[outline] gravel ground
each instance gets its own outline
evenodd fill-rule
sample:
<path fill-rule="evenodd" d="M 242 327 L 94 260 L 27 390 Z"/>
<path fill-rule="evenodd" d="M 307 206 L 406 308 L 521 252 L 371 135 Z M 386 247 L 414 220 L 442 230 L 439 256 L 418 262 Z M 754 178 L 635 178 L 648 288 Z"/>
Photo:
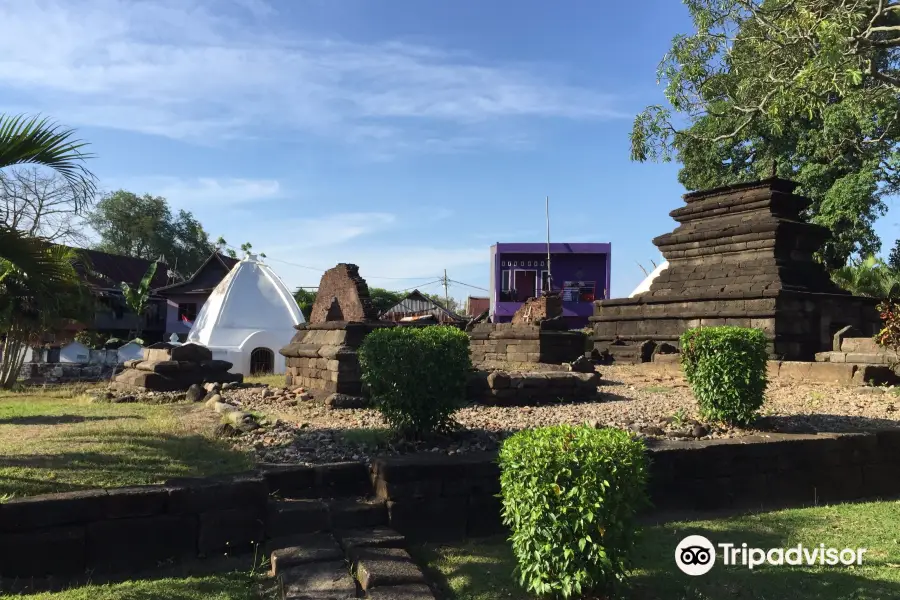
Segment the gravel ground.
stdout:
<path fill-rule="evenodd" d="M 331 409 L 324 406 L 321 395 L 310 400 L 298 400 L 295 391 L 276 388 L 264 392 L 259 388 L 234 389 L 223 393 L 226 401 L 266 417 L 263 428 L 234 438 L 235 445 L 254 450 L 259 460 L 266 462 L 317 463 L 345 460 L 367 460 L 375 456 L 392 455 L 421 451 L 441 452 L 451 454 L 496 448 L 505 437 L 518 430 L 561 423 L 609 426 L 632 430 L 640 436 L 688 440 L 736 437 L 771 432 L 785 433 L 852 432 L 900 426 L 900 388 L 856 388 L 771 382 L 760 418 L 752 428 L 736 429 L 698 422 L 694 398 L 682 377 L 647 373 L 639 367 L 599 367 L 603 379 L 597 402 L 521 407 L 469 406 L 457 412 L 454 419 L 462 426 L 456 432 L 421 443 L 394 443 L 379 413 L 370 409 Z"/>

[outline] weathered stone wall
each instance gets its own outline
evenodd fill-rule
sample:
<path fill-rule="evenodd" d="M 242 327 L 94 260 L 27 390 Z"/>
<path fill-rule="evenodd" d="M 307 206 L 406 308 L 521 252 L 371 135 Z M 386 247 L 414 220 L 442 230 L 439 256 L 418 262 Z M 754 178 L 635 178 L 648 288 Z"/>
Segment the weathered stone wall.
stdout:
<path fill-rule="evenodd" d="M 304 387 L 309 389 L 341 394 L 362 395 L 362 384 L 361 371 L 357 351 L 366 335 L 377 328 L 393 326 L 388 323 L 352 323 L 333 321 L 323 323 L 299 325 L 291 343 L 280 351 L 286 358 L 286 383 L 290 386 Z"/>
<path fill-rule="evenodd" d="M 510 372 L 498 370 L 489 372 L 478 372 L 468 382 L 467 397 L 480 403 L 491 405 L 512 406 L 550 403 L 588 401 L 596 398 L 601 376 L 597 373 L 583 373 L 562 371 L 546 372 Z"/>
<path fill-rule="evenodd" d="M 358 266 L 351 264 L 341 263 L 325 272 L 322 276 L 311 312 L 309 322 L 313 324 L 322 323 L 329 321 L 358 321 L 373 320 L 378 318 L 377 311 L 371 303 L 367 283 L 359 274 Z"/>
<path fill-rule="evenodd" d="M 474 326 L 469 333 L 472 361 L 476 364 L 487 362 L 563 364 L 572 361 L 585 354 L 585 334 L 580 331 L 568 331 L 560 322 L 546 321 L 538 325 L 524 325 L 480 323 Z"/>
<path fill-rule="evenodd" d="M 100 363 L 96 364 L 62 363 L 23 363 L 19 378 L 29 383 L 46 383 L 93 382 L 111 378 L 120 368 L 117 364 L 108 365 Z"/>

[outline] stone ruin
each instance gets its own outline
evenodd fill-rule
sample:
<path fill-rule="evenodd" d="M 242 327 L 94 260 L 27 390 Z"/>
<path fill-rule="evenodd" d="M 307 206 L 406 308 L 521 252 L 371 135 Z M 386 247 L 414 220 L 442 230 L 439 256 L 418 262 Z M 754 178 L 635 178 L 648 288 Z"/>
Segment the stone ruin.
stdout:
<path fill-rule="evenodd" d="M 831 350 L 833 334 L 850 325 L 865 335 L 875 335 L 880 325 L 875 299 L 855 297 L 835 285 L 813 255 L 831 235 L 826 227 L 805 222 L 800 215 L 810 201 L 793 193 L 797 184 L 777 178 L 685 194 L 685 205 L 669 213 L 680 224 L 674 231 L 652 240 L 670 263 L 653 282 L 649 291 L 632 298 L 595 301 L 593 322 L 595 353 L 619 362 L 648 362 L 662 343 L 677 347 L 681 333 L 693 327 L 729 325 L 758 328 L 767 333 L 770 356 L 783 360 L 811 361 L 816 353 Z"/>
<path fill-rule="evenodd" d="M 367 283 L 360 275 L 357 265 L 341 263 L 323 274 L 308 322 L 295 326 L 297 332 L 289 345 L 279 351 L 286 359 L 286 386 L 322 391 L 329 394 L 338 394 L 358 397 L 363 394 L 361 371 L 357 351 L 366 335 L 377 328 L 394 326 L 393 324 L 380 321 L 377 312 L 370 299 Z"/>
<path fill-rule="evenodd" d="M 599 378 L 591 364 L 572 367 L 564 363 L 585 358 L 585 336 L 580 332 L 567 332 L 562 321 L 538 317 L 523 325 L 478 323 L 469 332 L 474 365 L 481 368 L 470 380 L 468 390 L 470 399 L 493 403 L 538 402 L 542 400 L 583 399 L 596 395 Z M 394 323 L 379 320 L 369 298 L 368 287 L 355 264 L 340 264 L 323 274 L 309 322 L 296 326 L 297 332 L 291 342 L 279 352 L 286 357 L 286 386 L 329 394 L 325 404 L 335 407 L 352 407 L 364 405 L 366 396 L 358 356 L 358 349 L 367 335 L 378 328 L 393 327 Z M 512 361 L 529 364 L 524 373 L 497 372 L 502 368 L 509 370 L 522 365 Z M 496 367 L 485 366 L 484 358 L 498 359 Z M 555 365 L 539 364 L 541 360 L 556 361 Z M 547 373 L 532 373 L 543 366 Z"/>
<path fill-rule="evenodd" d="M 143 349 L 143 360 L 131 360 L 124 363 L 125 368 L 113 381 L 111 387 L 121 390 L 141 389 L 151 391 L 165 392 L 186 390 L 194 384 L 202 385 L 209 383 L 241 383 L 244 375 L 228 373 L 233 365 L 227 361 L 213 359 L 211 351 L 206 347 L 192 343 L 178 345 L 159 343 Z"/>
<path fill-rule="evenodd" d="M 585 356 L 587 339 L 583 331 L 570 331 L 562 317 L 562 300 L 558 294 L 548 294 L 535 298 L 530 298 L 517 310 L 510 323 L 477 323 L 469 331 L 472 360 L 478 370 L 469 383 L 469 396 L 487 404 L 516 405 L 564 400 L 577 401 L 591 400 L 596 396 L 600 378 L 593 365 Z"/>

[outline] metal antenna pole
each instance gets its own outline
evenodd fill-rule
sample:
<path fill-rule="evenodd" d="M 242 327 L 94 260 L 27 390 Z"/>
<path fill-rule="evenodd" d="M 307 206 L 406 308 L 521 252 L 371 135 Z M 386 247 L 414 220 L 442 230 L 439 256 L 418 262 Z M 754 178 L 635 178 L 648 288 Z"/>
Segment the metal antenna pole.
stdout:
<path fill-rule="evenodd" d="M 551 254 L 550 249 L 550 229 L 549 206 L 549 196 L 546 196 L 546 213 L 547 235 L 547 289 L 543 291 L 545 295 L 552 290 Z"/>
<path fill-rule="evenodd" d="M 449 309 L 449 291 L 448 293 L 449 283 L 447 274 L 447 270 L 445 268 L 444 273 L 443 281 L 445 292 L 445 308 Z"/>

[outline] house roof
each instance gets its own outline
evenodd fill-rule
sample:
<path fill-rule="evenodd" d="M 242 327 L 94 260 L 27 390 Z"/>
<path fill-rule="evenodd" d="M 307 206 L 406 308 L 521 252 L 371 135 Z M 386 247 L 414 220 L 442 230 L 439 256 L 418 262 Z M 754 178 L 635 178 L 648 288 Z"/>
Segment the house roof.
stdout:
<path fill-rule="evenodd" d="M 99 289 L 118 289 L 123 281 L 132 287 L 138 285 L 154 261 L 92 250 L 77 248 L 72 248 L 87 259 L 88 265 L 81 261 L 76 262 L 75 267 L 87 284 Z M 168 266 L 164 263 L 158 263 L 159 265 L 151 283 L 151 289 L 165 285 L 167 281 L 167 274 Z"/>
<path fill-rule="evenodd" d="M 418 290 L 414 290 L 396 304 L 382 313 L 382 317 L 390 315 L 423 315 L 427 313 L 434 313 L 435 309 L 453 320 L 464 321 L 462 317 L 446 309 L 442 304 L 427 297 Z"/>
<path fill-rule="evenodd" d="M 169 294 L 175 293 L 180 294 L 209 294 L 240 261 L 235 258 L 228 257 L 217 251 L 212 253 L 196 271 L 186 280 L 175 284 L 167 285 L 154 289 L 154 293 Z"/>
<path fill-rule="evenodd" d="M 490 297 L 481 297 L 469 296 L 467 302 L 468 306 L 467 307 L 472 316 L 476 316 L 490 309 Z"/>

